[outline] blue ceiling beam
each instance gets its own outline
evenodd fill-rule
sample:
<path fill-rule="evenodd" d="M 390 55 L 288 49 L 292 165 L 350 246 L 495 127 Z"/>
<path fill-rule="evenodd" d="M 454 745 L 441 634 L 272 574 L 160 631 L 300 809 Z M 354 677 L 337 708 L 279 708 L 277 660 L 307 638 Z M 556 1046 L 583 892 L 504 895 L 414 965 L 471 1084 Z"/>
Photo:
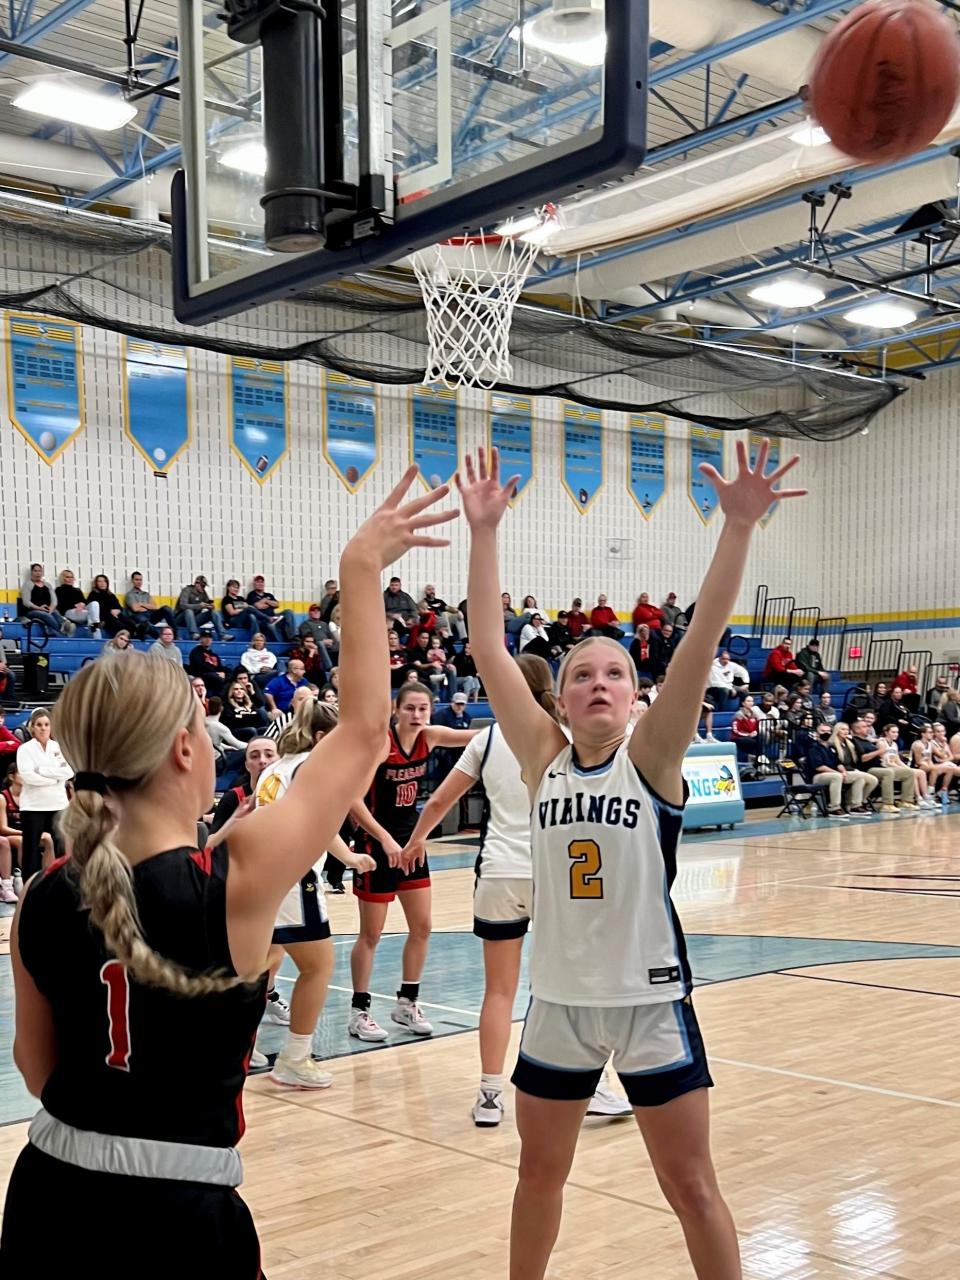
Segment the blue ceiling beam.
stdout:
<path fill-rule="evenodd" d="M 34 46 L 40 43 L 43 38 L 90 7 L 94 0 L 64 0 L 62 3 L 34 23 L 19 32 L 16 38 L 18 43 L 29 46 Z M 0 66 L 17 55 L 7 53 L 0 53 Z"/>

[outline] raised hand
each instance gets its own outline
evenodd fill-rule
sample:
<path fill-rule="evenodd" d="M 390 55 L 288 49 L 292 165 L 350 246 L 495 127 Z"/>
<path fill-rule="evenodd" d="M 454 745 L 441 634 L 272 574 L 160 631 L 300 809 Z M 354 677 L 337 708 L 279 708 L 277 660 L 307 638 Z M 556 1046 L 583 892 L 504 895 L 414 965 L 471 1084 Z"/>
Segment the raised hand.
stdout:
<path fill-rule="evenodd" d="M 764 473 L 769 454 L 770 441 L 764 438 L 759 449 L 755 467 L 751 469 L 745 444 L 739 439 L 736 444 L 738 471 L 734 478 L 728 482 L 711 464 L 701 464 L 699 470 L 716 490 L 720 507 L 728 521 L 750 526 L 756 524 L 775 502 L 805 496 L 807 491 L 803 489 L 781 490 L 774 486 L 800 461 L 799 456 L 795 455 L 767 477 Z"/>
<path fill-rule="evenodd" d="M 460 513 L 456 510 L 441 512 L 428 512 L 432 507 L 449 493 L 449 485 L 443 485 L 412 501 L 401 505 L 417 474 L 417 467 L 411 466 L 385 501 L 359 529 L 344 549 L 344 558 L 355 552 L 373 558 L 380 568 L 385 568 L 413 547 L 439 548 L 449 546 L 449 540 L 424 535 L 421 531 L 456 519 Z"/>
<path fill-rule="evenodd" d="M 464 513 L 472 530 L 497 527 L 515 493 L 516 486 L 522 478 L 518 475 L 511 476 L 503 486 L 500 481 L 499 452 L 495 447 L 488 452 L 482 446 L 478 450 L 476 467 L 472 455 L 467 454 L 465 460 L 465 484 L 458 471 L 455 482 L 462 499 Z"/>

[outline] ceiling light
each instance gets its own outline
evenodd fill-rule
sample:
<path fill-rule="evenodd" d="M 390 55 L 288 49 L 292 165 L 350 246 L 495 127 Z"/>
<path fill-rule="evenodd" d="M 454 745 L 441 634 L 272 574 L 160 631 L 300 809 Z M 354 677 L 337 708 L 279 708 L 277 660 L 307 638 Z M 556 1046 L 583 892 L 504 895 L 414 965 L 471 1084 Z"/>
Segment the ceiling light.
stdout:
<path fill-rule="evenodd" d="M 559 225 L 555 217 L 546 217 L 539 212 L 508 220 L 496 226 L 496 234 L 502 237 L 516 239 L 531 245 L 542 245 L 548 242 Z"/>
<path fill-rule="evenodd" d="M 787 135 L 791 141 L 803 147 L 814 147 L 828 144 L 831 140 L 825 130 L 811 121 L 807 121 Z"/>
<path fill-rule="evenodd" d="M 266 173 L 267 161 L 266 149 L 261 140 L 251 138 L 236 143 L 223 151 L 219 157 L 220 163 L 225 167 L 261 177 Z"/>
<path fill-rule="evenodd" d="M 596 68 L 604 64 L 607 44 L 604 11 L 604 0 L 553 0 L 553 6 L 523 24 L 523 42 L 531 48 L 547 53 L 563 61 Z M 515 40 L 519 38 L 519 28 L 515 26 L 511 34 Z"/>
<path fill-rule="evenodd" d="M 97 92 L 81 88 L 73 84 L 50 80 L 38 80 L 13 99 L 13 105 L 21 110 L 95 130 L 113 131 L 129 123 L 137 114 L 136 106 L 125 101 L 120 95 Z"/>
<path fill-rule="evenodd" d="M 853 308 L 844 315 L 844 319 L 851 323 L 877 329 L 893 329 L 903 327 L 914 322 L 918 316 L 918 312 L 908 304 L 890 299 L 879 299 Z"/>
<path fill-rule="evenodd" d="M 790 278 L 780 278 L 759 285 L 749 293 L 750 298 L 772 306 L 784 309 L 804 308 L 817 305 L 825 299 L 825 292 L 816 284 L 809 281 Z"/>

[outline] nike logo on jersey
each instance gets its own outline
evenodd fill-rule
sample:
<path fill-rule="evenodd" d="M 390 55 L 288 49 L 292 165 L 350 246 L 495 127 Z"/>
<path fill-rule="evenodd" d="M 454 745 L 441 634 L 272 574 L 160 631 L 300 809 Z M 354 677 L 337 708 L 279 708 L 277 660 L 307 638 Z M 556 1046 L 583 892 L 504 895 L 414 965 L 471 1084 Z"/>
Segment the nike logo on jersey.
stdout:
<path fill-rule="evenodd" d="M 599 825 L 618 826 L 631 830 L 637 828 L 642 801 L 636 797 L 624 800 L 621 796 L 589 795 L 578 791 L 573 796 L 557 797 L 539 802 L 538 816 L 541 829 L 552 827 L 586 823 Z"/>
<path fill-rule="evenodd" d="M 548 771 L 548 777 L 552 779 L 559 777 L 566 777 L 567 775 L 566 771 L 556 771 L 558 772 Z"/>

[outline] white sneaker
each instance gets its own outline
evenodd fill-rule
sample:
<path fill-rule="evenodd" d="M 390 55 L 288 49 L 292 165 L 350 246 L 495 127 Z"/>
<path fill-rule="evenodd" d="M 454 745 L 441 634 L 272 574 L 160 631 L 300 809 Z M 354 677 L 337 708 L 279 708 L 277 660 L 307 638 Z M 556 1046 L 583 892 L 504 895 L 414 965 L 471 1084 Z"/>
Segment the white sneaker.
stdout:
<path fill-rule="evenodd" d="M 692 744 L 703 744 L 706 740 L 697 732 L 692 739 Z"/>
<path fill-rule="evenodd" d="M 923 809 L 930 810 L 939 808 L 939 805 L 929 798 L 927 797 L 923 797 L 918 800 L 919 807 Z"/>
<path fill-rule="evenodd" d="M 504 1117 L 505 1109 L 502 1091 L 481 1087 L 472 1110 L 472 1117 L 476 1126 L 481 1127 L 493 1127 L 499 1125 Z"/>
<path fill-rule="evenodd" d="M 269 1068 L 269 1058 L 255 1047 L 251 1053 L 248 1069 L 248 1073 L 252 1074 L 256 1072 L 261 1072 Z"/>
<path fill-rule="evenodd" d="M 720 740 L 715 737 L 712 733 L 707 733 L 705 741 L 708 743 L 713 744 L 717 744 Z"/>
<path fill-rule="evenodd" d="M 629 1102 L 624 1098 L 610 1090 L 603 1080 L 598 1086 L 587 1110 L 587 1116 L 599 1116 L 611 1118 L 624 1118 L 632 1115 L 632 1108 Z"/>
<path fill-rule="evenodd" d="M 290 1006 L 275 990 L 268 994 L 265 1013 L 262 1020 L 267 1023 L 287 1026 L 290 1022 Z"/>
<path fill-rule="evenodd" d="M 395 1022 L 406 1027 L 416 1035 L 429 1036 L 433 1034 L 433 1027 L 423 1016 L 418 1004 L 406 998 L 398 997 L 397 1003 L 391 1014 L 391 1019 Z"/>
<path fill-rule="evenodd" d="M 348 1033 L 362 1041 L 373 1042 L 382 1042 L 388 1038 L 388 1032 L 377 1024 L 369 1012 L 365 1010 L 351 1009 L 348 1024 Z"/>
<path fill-rule="evenodd" d="M 303 1089 L 321 1089 L 330 1087 L 333 1083 L 334 1077 L 321 1069 L 320 1065 L 309 1056 L 303 1060 L 293 1061 L 289 1059 L 281 1052 L 276 1059 L 270 1078 L 273 1082 L 289 1087 Z"/>
<path fill-rule="evenodd" d="M 14 890 L 12 878 L 0 881 L 0 902 L 9 904 L 17 902 L 17 896 Z"/>
<path fill-rule="evenodd" d="M 22 875 L 19 869 L 16 869 L 12 881 L 12 888 L 17 898 L 23 895 L 23 880 Z"/>

